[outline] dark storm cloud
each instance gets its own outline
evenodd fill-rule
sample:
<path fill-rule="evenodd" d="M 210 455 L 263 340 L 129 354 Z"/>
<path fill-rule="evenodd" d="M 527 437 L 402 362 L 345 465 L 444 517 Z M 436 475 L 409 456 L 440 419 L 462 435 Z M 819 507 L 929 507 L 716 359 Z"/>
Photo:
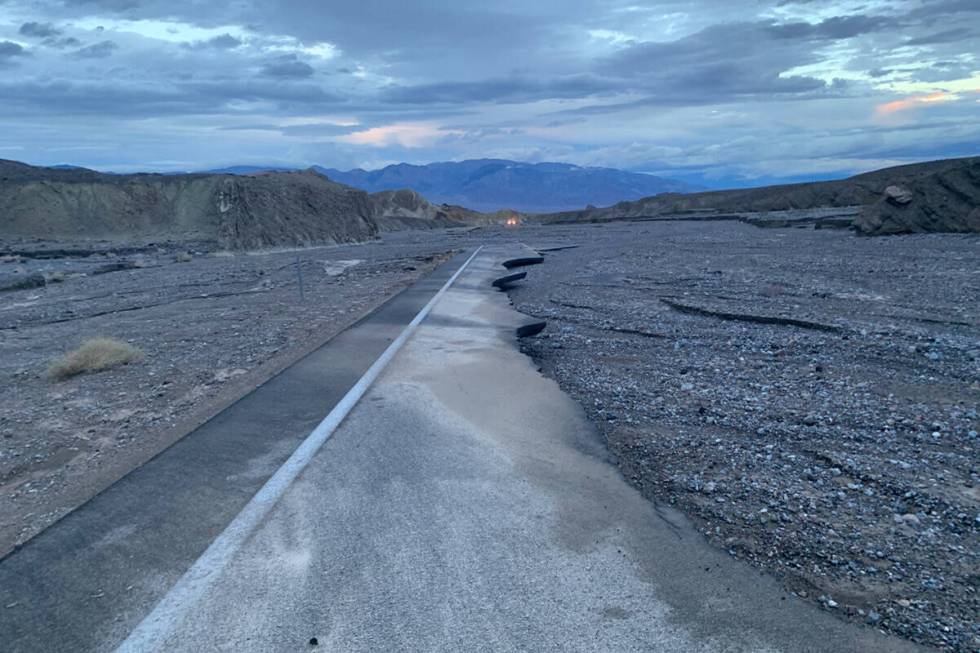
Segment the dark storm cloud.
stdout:
<path fill-rule="evenodd" d="M 58 36 L 62 34 L 61 30 L 55 28 L 52 23 L 41 23 L 32 21 L 22 24 L 18 31 L 21 35 L 30 37 L 41 38 L 50 38 Z"/>
<path fill-rule="evenodd" d="M 9 41 L 0 41 L 0 61 L 26 55 L 27 53 L 25 49 L 20 44 Z"/>
<path fill-rule="evenodd" d="M 626 48 L 601 62 L 600 69 L 606 74 L 629 79 L 633 88 L 652 94 L 647 103 L 680 104 L 699 104 L 730 101 L 740 97 L 771 97 L 802 94 L 825 89 L 826 82 L 807 76 L 783 76 L 784 71 L 815 60 L 809 49 L 800 47 L 798 43 L 774 36 L 769 23 L 733 23 L 713 26 L 675 41 L 642 43 Z"/>
<path fill-rule="evenodd" d="M 238 48 L 244 43 L 241 39 L 226 33 L 206 40 L 201 40 L 183 44 L 183 46 L 189 49 L 215 49 L 224 50 Z"/>
<path fill-rule="evenodd" d="M 895 28 L 896 20 L 890 17 L 863 15 L 851 15 L 829 18 L 814 24 L 803 22 L 772 24 L 766 28 L 769 33 L 778 38 L 795 39 L 823 39 L 828 40 L 849 39 L 860 35 Z"/>
<path fill-rule="evenodd" d="M 417 0 L 409 3 L 399 0 L 372 0 L 324 4 L 300 0 L 283 0 L 277 10 L 257 12 L 266 28 L 292 34 L 303 40 L 325 40 L 337 44 L 345 51 L 353 53 L 374 53 L 387 50 L 398 51 L 410 58 L 446 57 L 447 53 L 464 51 L 489 54 L 506 59 L 528 53 L 526 45 L 536 43 L 546 44 L 548 35 L 555 32 L 556 18 L 549 6 L 560 3 L 542 1 L 537 3 L 493 2 L 466 3 L 441 0 Z M 568 15 L 573 15 L 577 2 L 566 2 Z"/>
<path fill-rule="evenodd" d="M 82 42 L 76 38 L 72 37 L 65 37 L 63 38 L 52 38 L 46 39 L 41 43 L 48 47 L 59 49 L 63 49 L 82 46 Z"/>
<path fill-rule="evenodd" d="M 284 55 L 263 65 L 261 72 L 264 76 L 277 78 L 290 79 L 299 79 L 311 77 L 315 72 L 312 66 L 304 62 L 299 60 L 297 55 Z"/>
<path fill-rule="evenodd" d="M 71 47 L 78 47 L 82 45 L 81 41 L 73 37 L 63 37 L 63 31 L 57 28 L 51 23 L 32 22 L 23 23 L 17 32 L 25 37 L 42 39 L 41 45 L 48 47 L 59 49 L 63 49 Z"/>
<path fill-rule="evenodd" d="M 650 94 L 648 99 L 619 106 L 703 104 L 750 97 L 764 98 L 841 90 L 813 77 L 783 75 L 787 70 L 816 60 L 811 47 L 799 41 L 804 38 L 835 39 L 834 34 L 856 34 L 883 28 L 883 22 L 869 17 L 849 17 L 854 19 L 841 22 L 827 21 L 809 27 L 805 32 L 794 25 L 778 27 L 770 21 L 715 25 L 674 41 L 634 42 L 614 54 L 592 61 L 590 73 L 538 79 L 526 76 L 394 86 L 384 90 L 380 96 L 385 102 L 415 104 L 486 102 L 509 103 L 553 99 L 586 98 L 625 92 Z M 798 39 L 789 39 L 790 33 L 797 33 Z"/>
<path fill-rule="evenodd" d="M 211 47 L 223 49 L 228 49 L 238 47 L 242 45 L 242 40 L 229 34 L 222 34 L 206 41 L 205 43 Z"/>
<path fill-rule="evenodd" d="M 34 80 L 27 82 L 0 81 L 0 96 L 4 97 L 6 115 L 34 115 L 40 113 L 59 114 L 67 105 L 76 114 L 92 114 L 121 117 L 178 116 L 188 114 L 211 114 L 234 113 L 237 102 L 272 102 L 283 109 L 292 108 L 302 110 L 343 105 L 342 99 L 313 84 L 282 83 L 272 80 L 187 80 L 171 83 L 149 82 L 74 81 L 61 79 L 54 81 Z"/>
<path fill-rule="evenodd" d="M 114 42 L 110 40 L 106 40 L 92 44 L 76 50 L 72 55 L 78 58 L 89 59 L 99 59 L 108 57 L 112 55 L 114 51 L 118 49 L 118 45 Z"/>
<path fill-rule="evenodd" d="M 895 119 L 925 121 L 944 112 L 967 117 L 976 106 L 961 88 L 977 68 L 977 0 L 760 0 L 738 3 L 727 0 L 493 0 L 364 0 L 328 3 L 305 0 L 0 0 L 12 18 L 0 37 L 0 94 L 4 106 L 0 146 L 35 147 L 30 135 L 59 146 L 73 144 L 104 115 L 106 138 L 130 147 L 113 148 L 111 157 L 162 161 L 178 157 L 212 158 L 217 147 L 233 160 L 244 152 L 256 159 L 307 158 L 307 162 L 330 163 L 332 155 L 359 166 L 405 158 L 433 160 L 488 156 L 541 159 L 552 156 L 587 165 L 637 165 L 655 158 L 644 149 L 672 152 L 669 164 L 749 168 L 781 158 L 803 161 L 808 157 L 861 156 L 860 152 L 914 152 L 977 139 L 979 129 L 873 130 L 876 105 L 930 90 L 928 83 L 960 93 L 962 100 L 920 107 Z M 376 127 L 442 135 L 426 145 L 344 141 L 343 135 Z M 838 140 L 840 124 L 854 128 Z M 26 131 L 37 115 L 37 132 Z M 146 118 L 156 121 L 150 136 Z"/>

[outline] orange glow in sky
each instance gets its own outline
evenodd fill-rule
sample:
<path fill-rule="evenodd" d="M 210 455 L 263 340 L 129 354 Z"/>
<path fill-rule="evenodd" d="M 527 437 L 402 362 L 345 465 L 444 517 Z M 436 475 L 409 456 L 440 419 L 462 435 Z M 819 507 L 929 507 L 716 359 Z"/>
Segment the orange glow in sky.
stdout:
<path fill-rule="evenodd" d="M 939 91 L 927 94 L 910 96 L 890 102 L 878 105 L 875 110 L 877 115 L 882 116 L 887 116 L 912 109 L 931 104 L 952 101 L 958 99 L 957 95 L 943 91 Z"/>

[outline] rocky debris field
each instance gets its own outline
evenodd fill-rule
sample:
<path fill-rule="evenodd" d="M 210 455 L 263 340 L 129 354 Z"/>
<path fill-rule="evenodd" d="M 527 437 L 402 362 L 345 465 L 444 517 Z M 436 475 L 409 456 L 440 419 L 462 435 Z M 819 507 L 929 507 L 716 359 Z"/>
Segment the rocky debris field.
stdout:
<path fill-rule="evenodd" d="M 547 252 L 544 265 L 528 268 L 528 278 L 510 292 L 519 311 L 549 321 L 543 334 L 522 341 L 524 349 L 580 403 L 602 431 L 625 476 L 650 499 L 686 510 L 711 542 L 781 578 L 788 589 L 841 616 L 952 652 L 980 649 L 978 585 L 980 578 L 980 455 L 980 238 L 966 235 L 920 235 L 870 239 L 835 230 L 763 230 L 735 222 L 639 222 L 528 230 L 526 241 L 578 247 Z"/>
<path fill-rule="evenodd" d="M 398 232 L 362 245 L 250 254 L 141 248 L 89 254 L 68 244 L 36 249 L 53 258 L 0 257 L 0 279 L 33 279 L 22 288 L 0 292 L 0 518 L 0 553 L 26 539 L 431 268 L 450 250 L 500 241 L 528 243 L 546 257 L 509 291 L 518 309 L 549 322 L 543 334 L 522 340 L 522 347 L 583 406 L 605 437 L 624 476 L 652 501 L 670 504 L 688 513 L 712 543 L 784 580 L 786 588 L 835 614 L 953 652 L 979 649 L 980 495 L 978 474 L 980 415 L 980 239 L 973 235 L 930 235 L 860 238 L 845 230 L 761 229 L 735 221 L 681 221 L 506 227 Z M 143 350 L 143 360 L 116 369 L 54 382 L 45 375 L 48 362 L 90 336 L 114 336 Z M 305 284 L 300 295 L 297 261 Z"/>
<path fill-rule="evenodd" d="M 408 233 L 361 245 L 246 254 L 144 248 L 62 256 L 59 251 L 86 252 L 78 246 L 34 247 L 44 258 L 10 254 L 0 258 L 0 278 L 40 280 L 0 291 L 0 531 L 0 556 L 9 551 L 275 373 L 435 267 L 457 243 L 450 233 L 428 241 Z M 56 381 L 46 373 L 50 362 L 91 337 L 113 337 L 142 350 L 142 359 L 117 368 Z"/>

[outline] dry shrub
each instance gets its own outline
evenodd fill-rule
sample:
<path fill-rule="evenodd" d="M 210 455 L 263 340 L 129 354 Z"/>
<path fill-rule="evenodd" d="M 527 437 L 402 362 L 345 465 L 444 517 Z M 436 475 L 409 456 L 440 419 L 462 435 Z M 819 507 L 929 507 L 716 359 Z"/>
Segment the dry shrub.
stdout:
<path fill-rule="evenodd" d="M 48 369 L 49 376 L 55 379 L 65 379 L 86 372 L 94 372 L 108 369 L 141 359 L 143 354 L 139 349 L 117 339 L 100 337 L 88 339 L 77 348 L 52 362 Z"/>

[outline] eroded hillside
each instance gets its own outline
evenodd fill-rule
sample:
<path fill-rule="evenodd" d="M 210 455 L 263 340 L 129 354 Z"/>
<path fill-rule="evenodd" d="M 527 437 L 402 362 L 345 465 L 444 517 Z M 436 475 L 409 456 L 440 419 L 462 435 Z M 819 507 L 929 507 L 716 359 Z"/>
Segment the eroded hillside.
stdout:
<path fill-rule="evenodd" d="M 313 172 L 272 173 L 253 176 L 211 175 L 110 175 L 87 170 L 61 170 L 28 166 L 12 162 L 0 162 L 0 232 L 6 237 L 35 238 L 50 240 L 102 239 L 116 241 L 206 241 L 224 248 L 237 249 L 358 242 L 375 237 L 378 231 L 368 194 L 333 182 Z"/>
<path fill-rule="evenodd" d="M 667 193 L 627 202 L 622 202 L 606 208 L 591 208 L 579 211 L 539 215 L 535 219 L 548 223 L 589 222 L 628 219 L 686 218 L 707 219 L 748 217 L 750 222 L 760 222 L 758 214 L 765 214 L 759 226 L 801 226 L 803 220 L 812 221 L 814 217 L 799 212 L 824 211 L 817 219 L 839 219 L 844 213 L 826 212 L 825 209 L 851 209 L 843 226 L 853 226 L 862 233 L 870 235 L 925 232 L 980 232 L 980 157 L 928 162 L 883 169 L 840 180 L 687 194 Z"/>

